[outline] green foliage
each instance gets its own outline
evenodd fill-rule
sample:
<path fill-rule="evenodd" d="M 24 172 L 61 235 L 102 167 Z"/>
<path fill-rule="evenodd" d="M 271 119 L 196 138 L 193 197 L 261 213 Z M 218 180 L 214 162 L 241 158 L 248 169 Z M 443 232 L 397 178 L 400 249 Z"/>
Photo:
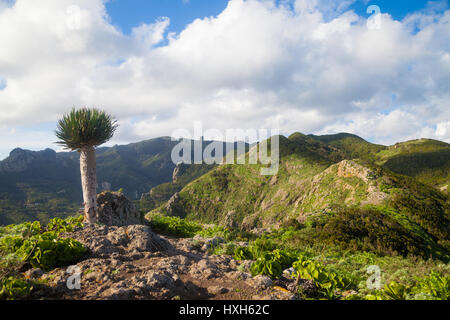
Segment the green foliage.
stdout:
<path fill-rule="evenodd" d="M 219 245 L 215 246 L 210 249 L 211 254 L 218 255 L 230 255 L 230 256 L 234 254 L 236 247 L 236 245 L 232 242 L 227 242 Z"/>
<path fill-rule="evenodd" d="M 54 268 L 63 266 L 75 261 L 83 255 L 86 250 L 81 243 L 73 239 L 67 238 L 58 238 L 57 233 L 55 232 L 45 232 L 45 233 L 38 235 L 24 241 L 21 246 L 15 253 L 23 259 L 23 261 L 28 261 L 33 267 L 45 270 L 50 270 Z"/>
<path fill-rule="evenodd" d="M 354 159 L 358 158 L 371 160 L 375 158 L 375 154 L 386 149 L 386 147 L 381 145 L 372 144 L 359 137 L 355 135 L 344 133 L 340 133 L 340 134 L 317 136 L 310 135 L 310 137 L 328 144 L 341 150 L 345 153 L 345 157 L 348 159 Z"/>
<path fill-rule="evenodd" d="M 4 227 L 0 227 L 0 237 L 3 237 L 8 235 L 11 236 L 16 235 L 22 237 L 28 237 L 39 234 L 43 231 L 43 229 L 40 222 L 38 221 L 34 221 L 36 222 L 26 222 L 22 224 L 18 225 L 9 225 Z"/>
<path fill-rule="evenodd" d="M 330 216 L 315 226 L 314 231 L 311 236 L 315 241 L 337 245 L 345 249 L 349 249 L 357 251 L 371 251 L 382 254 L 399 254 L 405 256 L 409 254 L 420 256 L 427 258 L 431 255 L 445 259 L 446 255 L 431 238 L 419 228 L 418 230 L 410 229 L 398 220 L 399 218 L 375 208 L 346 208 L 342 211 Z"/>
<path fill-rule="evenodd" d="M 328 299 L 336 299 L 338 296 L 337 291 L 343 291 L 349 288 L 351 284 L 349 280 L 342 276 L 334 272 L 329 271 L 322 265 L 306 258 L 301 255 L 298 260 L 292 264 L 296 272 L 296 276 L 302 279 L 312 280 L 319 289 L 322 295 Z"/>
<path fill-rule="evenodd" d="M 0 239 L 0 251 L 6 253 L 12 253 L 16 251 L 22 246 L 23 242 L 23 237 L 19 236 L 5 236 Z"/>
<path fill-rule="evenodd" d="M 0 300 L 12 300 L 23 299 L 29 296 L 33 288 L 31 282 L 23 279 L 12 277 L 0 279 Z"/>
<path fill-rule="evenodd" d="M 440 186 L 450 183 L 450 145 L 446 143 L 439 141 L 427 139 L 420 139 L 396 144 L 395 146 L 389 147 L 379 152 L 375 156 L 375 163 L 389 169 L 394 172 L 412 177 L 423 183 L 433 186 Z"/>
<path fill-rule="evenodd" d="M 221 226 L 215 226 L 203 229 L 197 233 L 200 236 L 204 238 L 221 237 L 227 240 L 233 239 L 232 238 L 232 231 L 228 229 Z"/>
<path fill-rule="evenodd" d="M 432 272 L 429 276 L 419 280 L 414 291 L 418 292 L 422 292 L 430 295 L 437 299 L 442 300 L 450 300 L 450 276 L 442 276 L 436 272 Z"/>
<path fill-rule="evenodd" d="M 62 233 L 73 232 L 76 228 L 80 228 L 83 227 L 83 222 L 82 224 L 84 217 L 82 216 L 78 216 L 80 217 L 70 217 L 64 220 L 60 218 L 56 218 L 52 219 L 51 220 L 47 225 L 47 231 L 53 231 L 59 233 L 57 234 Z"/>
<path fill-rule="evenodd" d="M 50 270 L 54 268 L 66 265 L 78 259 L 84 254 L 86 250 L 81 243 L 73 239 L 67 238 L 59 238 L 60 232 L 69 232 L 81 224 L 81 218 L 77 218 L 69 218 L 65 220 L 55 219 L 50 222 L 46 229 L 42 228 L 39 222 L 27 223 L 19 225 L 12 225 L 0 228 L 0 266 L 7 269 L 11 264 L 24 263 L 30 263 L 33 267 L 40 268 L 44 270 Z"/>
<path fill-rule="evenodd" d="M 266 252 L 271 252 L 277 249 L 277 246 L 273 240 L 263 235 L 252 242 L 249 248 L 254 258 L 262 257 Z"/>
<path fill-rule="evenodd" d="M 257 259 L 251 266 L 250 270 L 252 275 L 256 275 L 260 274 L 269 276 L 273 278 L 277 278 L 280 277 L 284 269 L 291 267 L 293 262 L 296 260 L 296 256 L 295 256 L 288 252 L 282 250 L 276 249 L 271 252 L 266 252 L 262 254 Z"/>
<path fill-rule="evenodd" d="M 412 178 L 399 176 L 391 177 L 391 184 L 393 188 L 391 192 L 392 198 L 389 205 L 397 211 L 409 217 L 413 221 L 420 226 L 436 239 L 443 240 L 449 240 L 448 230 L 450 229 L 450 207 L 448 197 L 431 187 L 415 182 Z"/>
<path fill-rule="evenodd" d="M 104 111 L 96 109 L 91 109 L 85 108 L 77 109 L 73 108 L 68 114 L 64 115 L 62 119 L 58 121 L 57 129 L 55 133 L 58 139 L 61 139 L 56 143 L 68 149 L 75 150 L 79 150 L 85 146 L 98 146 L 110 140 L 113 136 L 118 126 L 117 122 L 109 115 Z"/>
<path fill-rule="evenodd" d="M 294 226 L 267 233 L 250 242 L 249 246 L 235 247 L 232 253 L 234 260 L 256 260 L 251 267 L 251 273 L 256 274 L 264 274 L 274 278 L 279 277 L 284 269 L 294 266 L 296 272 L 295 276 L 313 281 L 318 290 L 321 297 L 326 299 L 371 300 L 414 299 L 418 300 L 429 299 L 444 299 L 448 296 L 449 266 L 437 260 L 424 260 L 418 257 L 410 256 L 404 257 L 397 255 L 381 255 L 370 252 L 348 249 L 343 251 L 342 247 L 330 244 L 292 241 L 299 233 L 303 233 L 307 228 L 299 226 Z M 388 283 L 382 290 L 374 291 L 367 288 L 367 268 L 371 265 L 378 265 L 382 270 L 382 283 Z M 315 223 L 311 223 L 311 231 L 318 227 L 337 214 L 333 214 L 324 219 L 315 219 Z M 223 248 L 213 250 L 221 254 L 230 254 Z M 282 260 L 285 255 L 294 259 L 294 263 Z M 348 295 L 348 290 L 359 290 L 355 293 Z M 317 298 L 317 296 L 306 296 L 303 298 Z M 430 274 L 429 277 L 422 278 L 424 274 Z"/>
<path fill-rule="evenodd" d="M 450 296 L 450 276 L 441 276 L 439 273 L 432 271 L 428 277 L 420 278 L 413 284 L 407 285 L 392 281 L 388 284 L 386 284 L 382 290 L 375 291 L 365 296 L 364 299 L 369 300 L 448 300 Z"/>
<path fill-rule="evenodd" d="M 386 284 L 382 290 L 379 290 L 365 296 L 363 299 L 368 300 L 410 300 L 411 298 L 412 286 L 407 286 L 393 281 L 388 284 Z"/>
<path fill-rule="evenodd" d="M 236 247 L 234 251 L 234 255 L 233 258 L 238 261 L 245 260 L 253 260 L 254 258 L 254 257 L 251 251 L 248 247 Z"/>
<path fill-rule="evenodd" d="M 395 300 L 407 300 L 408 296 L 409 295 L 411 291 L 411 287 L 400 284 L 396 282 L 392 282 L 390 283 L 385 285 L 384 290 L 384 295 L 388 298 L 386 299 Z"/>
<path fill-rule="evenodd" d="M 152 228 L 177 236 L 186 238 L 193 237 L 197 233 L 203 229 L 200 224 L 182 219 L 178 217 L 171 217 L 159 215 L 153 215 L 147 220 Z"/>
<path fill-rule="evenodd" d="M 57 235 L 62 232 L 71 232 L 76 226 L 80 226 L 81 222 L 81 218 L 69 218 L 65 220 L 53 219 L 44 229 L 39 222 L 28 222 L 18 225 L 9 225 L 5 227 L 0 227 L 0 299 L 23 299 L 28 297 L 34 287 L 31 281 L 16 276 L 24 265 L 29 264 L 33 267 L 42 269 L 48 271 L 56 267 L 61 267 L 70 264 L 78 259 L 84 254 L 86 250 L 81 243 L 73 239 L 67 238 L 61 238 Z"/>

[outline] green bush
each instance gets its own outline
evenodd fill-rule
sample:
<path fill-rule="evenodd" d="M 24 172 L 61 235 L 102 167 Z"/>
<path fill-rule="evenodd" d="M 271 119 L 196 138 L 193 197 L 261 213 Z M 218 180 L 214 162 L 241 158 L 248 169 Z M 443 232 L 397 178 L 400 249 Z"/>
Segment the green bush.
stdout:
<path fill-rule="evenodd" d="M 448 300 L 450 297 L 450 276 L 442 276 L 435 272 L 431 272 L 429 276 L 418 280 L 415 285 L 406 285 L 393 281 L 385 285 L 383 289 L 374 292 L 365 296 L 365 300 L 412 300 L 410 299 L 418 300 Z"/>
<path fill-rule="evenodd" d="M 43 229 L 39 221 L 34 221 L 36 222 L 27 222 L 17 225 L 9 225 L 4 227 L 0 227 L 0 237 L 8 236 L 12 236 L 14 235 L 22 237 L 29 237 L 40 233 L 44 230 Z"/>
<path fill-rule="evenodd" d="M 82 224 L 84 217 L 82 216 L 78 216 L 80 217 L 71 217 L 64 220 L 60 218 L 55 218 L 50 220 L 50 221 L 47 225 L 47 231 L 54 231 L 58 233 L 63 233 L 72 232 L 77 228 L 83 227 L 83 222 Z"/>
<path fill-rule="evenodd" d="M 298 260 L 292 264 L 296 272 L 294 275 L 302 279 L 312 280 L 317 287 L 318 287 L 321 294 L 328 299 L 335 299 L 339 296 L 336 291 L 343 291 L 349 288 L 351 284 L 349 280 L 342 276 L 334 272 L 329 271 L 322 265 L 304 257 L 300 256 Z"/>
<path fill-rule="evenodd" d="M 48 232 L 35 236 L 28 240 L 24 240 L 22 245 L 15 253 L 25 261 L 29 262 L 33 267 L 45 270 L 50 270 L 54 268 L 66 265 L 80 258 L 84 254 L 86 250 L 81 243 L 73 239 L 65 238 L 58 238 L 57 233 L 55 232 Z"/>
<path fill-rule="evenodd" d="M 262 257 L 266 252 L 270 252 L 274 251 L 278 247 L 274 241 L 265 236 L 262 236 L 253 241 L 249 248 L 254 258 L 255 259 L 259 257 Z"/>
<path fill-rule="evenodd" d="M 256 259 L 256 260 L 251 266 L 250 270 L 253 276 L 261 274 L 269 276 L 272 278 L 279 278 L 282 274 L 284 270 L 292 266 L 292 263 L 296 260 L 296 256 L 294 256 L 290 253 L 282 250 L 277 249 L 271 252 L 266 252 Z"/>
<path fill-rule="evenodd" d="M 187 238 L 195 236 L 196 233 L 201 232 L 202 228 L 200 224 L 182 219 L 178 217 L 172 217 L 159 215 L 155 215 L 149 218 L 149 222 L 150 226 L 155 229 L 164 232 L 177 236 Z"/>
<path fill-rule="evenodd" d="M 442 276 L 435 272 L 431 272 L 431 274 L 427 277 L 419 280 L 415 288 L 415 292 L 424 293 L 428 294 L 435 298 L 439 300 L 450 300 L 450 276 Z"/>
<path fill-rule="evenodd" d="M 0 299 L 13 300 L 21 299 L 25 298 L 29 296 L 33 288 L 32 284 L 26 280 L 13 277 L 6 278 L 0 279 Z"/>
<path fill-rule="evenodd" d="M 310 235 L 315 241 L 339 246 L 344 249 L 348 249 L 356 251 L 371 251 L 380 254 L 389 254 L 387 255 L 399 254 L 403 256 L 412 255 L 428 258 L 432 255 L 441 256 L 436 250 L 428 245 L 419 233 L 413 232 L 401 224 L 393 217 L 373 208 L 348 208 L 332 216 L 315 227 L 315 232 Z"/>
<path fill-rule="evenodd" d="M 227 240 L 231 240 L 232 236 L 231 234 L 232 232 L 228 229 L 225 228 L 221 226 L 216 226 L 204 229 L 203 229 L 197 233 L 200 236 L 204 238 L 221 237 Z"/>
<path fill-rule="evenodd" d="M 254 259 L 253 255 L 251 251 L 248 247 L 238 247 L 234 249 L 234 254 L 233 258 L 238 261 L 245 260 L 252 260 Z"/>
<path fill-rule="evenodd" d="M 228 243 L 223 243 L 216 246 L 210 249 L 210 251 L 212 254 L 219 255 L 233 255 L 236 248 L 236 245 L 232 242 L 226 242 Z"/>
<path fill-rule="evenodd" d="M 408 297 L 411 292 L 411 288 L 410 286 L 406 286 L 393 281 L 390 283 L 385 285 L 384 288 L 384 292 L 383 292 L 385 296 L 389 300 L 407 300 Z"/>
<path fill-rule="evenodd" d="M 5 236 L 0 239 L 0 251 L 7 254 L 16 252 L 22 245 L 24 240 L 22 236 L 11 235 L 13 236 Z"/>
<path fill-rule="evenodd" d="M 77 218 L 70 218 L 63 220 L 57 218 L 52 220 L 46 229 L 55 231 L 47 231 L 43 229 L 39 222 L 27 223 L 19 225 L 11 225 L 0 229 L 0 266 L 3 268 L 9 268 L 22 263 L 30 263 L 33 267 L 47 270 L 66 265 L 78 259 L 84 254 L 86 250 L 81 243 L 73 239 L 65 238 L 59 238 L 60 232 L 68 232 L 81 225 L 81 217 Z"/>
<path fill-rule="evenodd" d="M 411 298 L 412 286 L 407 286 L 394 281 L 392 281 L 388 284 L 386 284 L 382 290 L 379 290 L 367 295 L 362 299 L 366 300 L 408 300 Z"/>

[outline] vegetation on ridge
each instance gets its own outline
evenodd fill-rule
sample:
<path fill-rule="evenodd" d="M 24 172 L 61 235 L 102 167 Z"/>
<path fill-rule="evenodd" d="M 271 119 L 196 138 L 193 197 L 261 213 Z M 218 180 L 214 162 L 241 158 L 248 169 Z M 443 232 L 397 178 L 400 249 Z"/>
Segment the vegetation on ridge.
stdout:
<path fill-rule="evenodd" d="M 280 139 L 280 169 L 277 175 L 270 177 L 259 175 L 260 165 L 223 165 L 209 172 L 186 186 L 173 201 L 154 210 L 153 214 L 173 215 L 202 223 L 233 224 L 244 230 L 259 228 L 278 228 L 293 222 L 300 226 L 297 241 L 333 244 L 345 249 L 363 250 L 384 254 L 416 255 L 426 258 L 435 257 L 448 262 L 449 255 L 450 203 L 447 195 L 432 187 L 378 166 L 369 160 L 340 160 L 341 154 L 335 149 L 324 146 L 322 142 L 313 142 L 311 137 L 296 134 L 287 139 Z"/>
<path fill-rule="evenodd" d="M 266 275 L 272 278 L 276 283 L 284 277 L 312 281 L 316 290 L 305 291 L 299 284 L 297 294 L 304 299 L 386 300 L 448 300 L 450 292 L 450 266 L 434 259 L 426 259 L 411 255 L 404 257 L 393 252 L 374 253 L 356 248 L 343 249 L 339 246 L 321 242 L 299 241 L 299 235 L 304 229 L 297 225 L 283 228 L 257 236 L 218 226 L 208 226 L 199 231 L 191 233 L 191 237 L 195 234 L 208 238 L 222 237 L 225 242 L 217 242 L 216 246 L 209 248 L 212 254 L 229 255 L 238 261 L 251 261 L 250 272 L 254 275 Z M 379 289 L 368 287 L 368 282 L 371 275 L 367 268 L 374 265 L 380 268 L 380 285 Z M 176 218 L 179 226 L 187 226 L 193 224 L 180 218 Z M 290 276 L 282 272 L 292 267 Z M 314 221 L 310 221 L 307 228 L 313 228 Z M 168 233 L 179 234 L 179 230 L 175 229 Z M 172 220 L 166 219 L 164 223 L 170 225 Z M 195 224 L 197 229 L 201 229 L 201 224 Z M 197 243 L 194 238 L 191 243 Z M 189 227 L 184 231 L 191 231 Z"/>
<path fill-rule="evenodd" d="M 83 216 L 75 218 L 73 217 L 63 220 L 58 218 L 52 219 L 46 227 L 42 226 L 39 221 L 25 223 L 18 225 L 11 225 L 4 227 L 0 227 L 0 299 L 16 299 L 25 298 L 32 292 L 34 283 L 30 280 L 23 277 L 19 272 L 27 265 L 34 268 L 39 268 L 45 271 L 64 266 L 76 261 L 84 255 L 86 251 L 82 244 L 73 239 L 60 237 L 60 233 L 72 232 L 78 228 L 82 227 Z"/>

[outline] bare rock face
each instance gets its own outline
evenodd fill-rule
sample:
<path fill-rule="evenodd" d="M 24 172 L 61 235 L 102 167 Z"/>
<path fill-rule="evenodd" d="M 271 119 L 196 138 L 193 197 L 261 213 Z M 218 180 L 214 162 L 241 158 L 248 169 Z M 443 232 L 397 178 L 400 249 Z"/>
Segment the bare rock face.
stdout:
<path fill-rule="evenodd" d="M 188 167 L 188 165 L 183 163 L 178 163 L 176 167 L 173 172 L 173 178 L 172 176 L 173 183 L 176 183 L 179 177 L 184 174 L 186 170 Z"/>
<path fill-rule="evenodd" d="M 233 229 L 238 227 L 238 224 L 236 220 L 237 215 L 235 211 L 232 211 L 228 212 L 221 224 L 225 227 L 227 228 L 231 228 Z"/>
<path fill-rule="evenodd" d="M 108 226 L 125 226 L 143 224 L 142 218 L 140 213 L 132 202 L 122 194 L 118 193 L 110 192 L 102 192 L 97 196 L 98 208 L 98 223 Z"/>
<path fill-rule="evenodd" d="M 177 192 L 170 198 L 165 207 L 165 209 L 171 214 L 169 215 L 180 216 L 182 217 L 184 213 L 184 210 L 183 205 L 180 204 L 180 194 Z"/>
<path fill-rule="evenodd" d="M 173 248 L 168 241 L 160 237 L 151 231 L 150 227 L 142 225 L 134 225 L 126 227 L 87 225 L 87 226 L 73 233 L 63 235 L 76 239 L 89 249 L 89 258 L 114 258 L 121 255 L 123 260 L 126 257 L 132 258 L 137 254 L 143 252 L 172 252 Z"/>
<path fill-rule="evenodd" d="M 258 216 L 255 214 L 253 214 L 245 217 L 241 225 L 241 229 L 245 231 L 250 231 L 255 229 L 258 225 Z"/>
<path fill-rule="evenodd" d="M 363 166 L 358 164 L 354 161 L 350 160 L 343 160 L 345 161 L 341 161 L 338 165 L 338 173 L 337 173 L 339 177 L 357 177 L 361 179 L 366 183 L 367 183 L 371 180 L 377 179 L 376 178 L 376 176 L 374 172 L 373 172 L 369 169 Z"/>

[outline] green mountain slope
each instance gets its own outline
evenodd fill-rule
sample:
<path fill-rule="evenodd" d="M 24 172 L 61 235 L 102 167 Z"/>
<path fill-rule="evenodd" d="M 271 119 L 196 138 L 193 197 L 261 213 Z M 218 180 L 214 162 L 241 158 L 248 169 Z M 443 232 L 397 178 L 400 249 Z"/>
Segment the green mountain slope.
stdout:
<path fill-rule="evenodd" d="M 397 144 L 379 152 L 376 155 L 376 163 L 395 172 L 414 177 L 421 182 L 438 187 L 444 190 L 450 183 L 450 144 L 439 141 L 427 139 L 420 139 Z"/>
<path fill-rule="evenodd" d="M 348 151 L 339 149 L 322 141 L 298 133 L 288 138 L 280 137 L 280 170 L 276 176 L 260 176 L 261 165 L 224 165 L 213 170 L 187 185 L 166 204 L 155 210 L 151 214 L 160 213 L 179 216 L 205 223 L 217 223 L 236 226 L 246 230 L 251 230 L 256 228 L 279 227 L 295 224 L 304 228 L 312 223 L 322 231 L 312 232 L 308 241 L 328 233 L 328 238 L 333 239 L 331 225 L 343 228 L 335 234 L 350 235 L 354 232 L 358 243 L 367 243 L 379 242 L 382 251 L 391 250 L 399 251 L 398 239 L 405 239 L 405 249 L 402 254 L 412 253 L 426 256 L 430 254 L 440 256 L 448 254 L 450 220 L 449 197 L 430 186 L 423 184 L 412 178 L 403 176 L 365 160 L 344 160 Z M 361 220 L 354 230 L 347 231 L 346 227 L 352 226 L 347 219 Z M 372 217 L 365 229 L 359 231 L 360 224 L 367 220 L 364 216 Z M 337 243 L 345 245 L 351 242 L 335 239 Z M 404 234 L 397 238 L 394 234 Z"/>
<path fill-rule="evenodd" d="M 208 165 L 204 164 L 200 165 L 192 164 L 194 165 L 183 165 L 183 171 L 178 174 L 177 178 L 173 177 L 173 180 L 169 182 L 163 183 L 154 187 L 147 193 L 143 194 L 139 202 L 141 210 L 145 212 L 149 211 L 161 205 L 165 202 L 169 200 L 174 194 L 182 190 L 187 184 L 210 171 L 217 166 L 213 165 Z"/>
<path fill-rule="evenodd" d="M 373 144 L 355 135 L 351 134 L 343 133 L 338 133 L 340 134 L 318 136 L 312 135 L 308 135 L 313 139 L 323 142 L 329 145 L 337 148 L 344 152 L 347 159 L 354 159 L 358 158 L 370 160 L 374 159 L 376 154 L 383 150 L 387 149 L 387 147 L 380 145 Z"/>
<path fill-rule="evenodd" d="M 39 219 L 45 222 L 51 217 L 73 214 L 81 205 L 82 200 L 79 171 L 79 153 L 56 153 L 50 149 L 38 152 L 15 149 L 8 158 L 0 162 L 0 224 L 16 223 Z M 292 157 L 292 163 L 280 169 L 288 171 L 290 165 L 295 166 L 297 161 L 309 161 L 304 167 L 324 169 L 343 160 L 358 158 L 383 167 L 391 171 L 413 177 L 417 180 L 445 191 L 449 183 L 449 158 L 450 149 L 449 144 L 437 141 L 424 139 L 402 143 L 389 147 L 372 144 L 357 136 L 343 133 L 334 135 L 318 136 L 295 133 L 288 138 L 282 137 L 281 149 L 282 157 Z M 183 171 L 177 182 L 172 181 L 175 166 L 170 159 L 171 150 L 178 143 L 167 137 L 162 137 L 128 145 L 108 148 L 98 148 L 97 153 L 99 190 L 109 189 L 116 190 L 122 188 L 128 197 L 135 200 L 141 199 L 140 204 L 144 210 L 150 210 L 160 205 L 193 180 L 210 171 L 214 166 L 194 165 Z M 259 194 L 260 189 L 253 192 Z"/>
<path fill-rule="evenodd" d="M 450 144 L 444 142 L 428 139 L 421 139 L 398 143 L 392 146 L 385 146 L 373 144 L 355 135 L 344 133 L 320 136 L 311 135 L 307 136 L 313 139 L 327 144 L 338 149 L 343 152 L 345 159 L 363 159 L 388 169 L 394 172 L 413 177 L 426 184 L 442 189 L 441 191 L 448 191 L 448 186 L 450 183 Z"/>
<path fill-rule="evenodd" d="M 20 223 L 24 221 L 40 220 L 46 222 L 53 217 L 63 217 L 74 214 L 81 206 L 82 202 L 81 184 L 79 169 L 79 154 L 75 152 L 66 152 L 58 153 L 49 149 L 37 152 L 19 149 L 14 149 L 9 157 L 0 162 L 0 224 Z M 97 170 L 98 190 L 117 190 L 122 188 L 126 196 L 134 200 L 138 200 L 152 188 L 165 183 L 171 183 L 175 166 L 171 159 L 171 153 L 174 146 L 179 143 L 168 137 L 162 137 L 122 146 L 102 147 L 97 150 Z M 190 181 L 213 168 L 212 166 L 192 166 L 177 183 L 173 192 L 168 198 Z M 204 149 L 212 141 L 203 141 Z M 224 151 L 229 144 L 223 143 Z M 229 147 L 237 147 L 231 143 Z"/>

